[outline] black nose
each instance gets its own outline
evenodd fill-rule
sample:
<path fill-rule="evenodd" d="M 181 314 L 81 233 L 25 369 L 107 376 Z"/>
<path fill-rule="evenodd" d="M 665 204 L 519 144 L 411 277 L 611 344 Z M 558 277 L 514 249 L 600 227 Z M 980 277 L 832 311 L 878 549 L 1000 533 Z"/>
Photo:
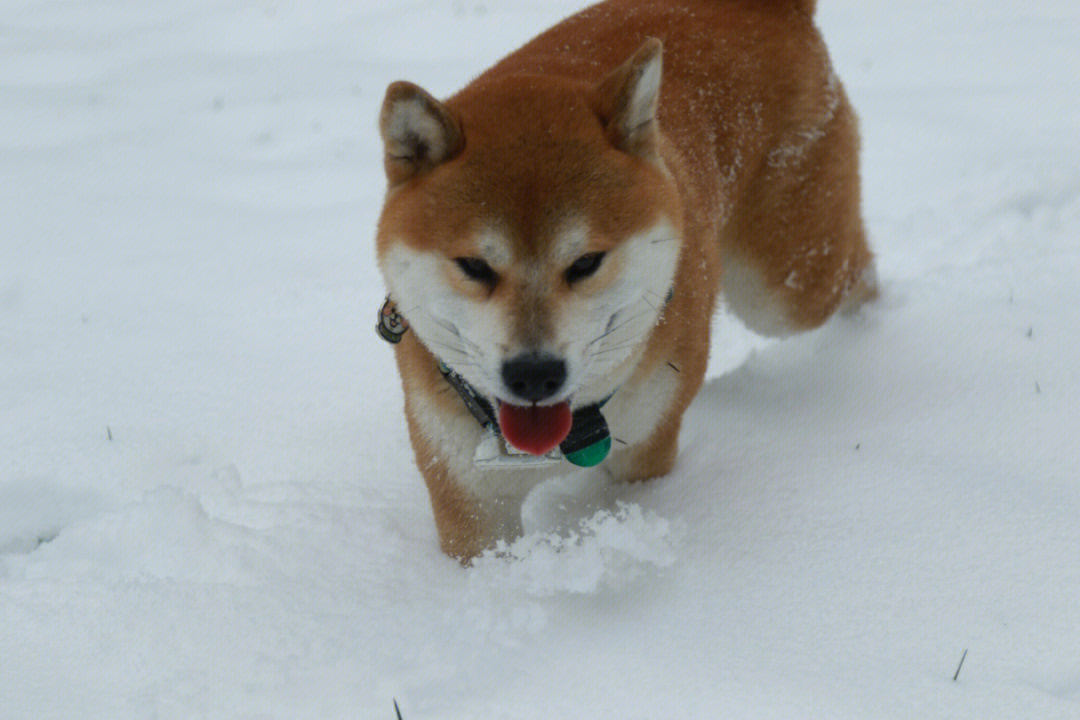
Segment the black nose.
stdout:
<path fill-rule="evenodd" d="M 502 375 L 505 385 L 519 398 L 533 402 L 538 402 L 549 398 L 559 391 L 566 379 L 566 366 L 564 360 L 532 352 L 522 354 L 504 363 L 502 367 Z"/>

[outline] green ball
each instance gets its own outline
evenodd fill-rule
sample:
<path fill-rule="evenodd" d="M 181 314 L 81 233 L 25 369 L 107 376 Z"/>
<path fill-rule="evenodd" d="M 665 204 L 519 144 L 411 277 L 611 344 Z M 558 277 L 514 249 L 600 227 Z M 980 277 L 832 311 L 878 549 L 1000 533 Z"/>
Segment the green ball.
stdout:
<path fill-rule="evenodd" d="M 605 459 L 609 453 L 612 445 L 612 441 L 610 436 L 608 436 L 598 442 L 565 455 L 568 462 L 577 466 L 584 467 L 591 467 L 597 465 Z"/>

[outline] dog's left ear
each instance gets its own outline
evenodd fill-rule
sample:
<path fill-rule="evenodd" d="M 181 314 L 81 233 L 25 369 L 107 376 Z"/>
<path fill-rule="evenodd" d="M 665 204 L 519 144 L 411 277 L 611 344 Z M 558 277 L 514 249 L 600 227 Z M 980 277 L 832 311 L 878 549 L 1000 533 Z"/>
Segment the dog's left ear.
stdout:
<path fill-rule="evenodd" d="M 613 145 L 628 153 L 642 157 L 653 157 L 656 153 L 659 130 L 656 118 L 662 67 L 662 42 L 655 38 L 649 38 L 627 61 L 600 81 L 594 89 L 594 104 L 596 112 L 605 124 L 608 136 Z"/>
<path fill-rule="evenodd" d="M 464 136 L 458 123 L 447 107 L 417 85 L 399 80 L 388 87 L 380 115 L 380 130 L 384 144 L 384 164 L 389 184 L 393 187 L 415 176 L 428 171 L 458 154 L 464 143 Z"/>

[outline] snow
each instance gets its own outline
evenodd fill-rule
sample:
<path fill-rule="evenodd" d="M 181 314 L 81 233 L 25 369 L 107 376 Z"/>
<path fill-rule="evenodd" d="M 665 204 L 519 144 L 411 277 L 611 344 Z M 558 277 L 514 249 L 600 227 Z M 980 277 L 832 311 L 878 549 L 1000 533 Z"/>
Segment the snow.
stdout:
<path fill-rule="evenodd" d="M 385 84 L 404 77 L 444 95 L 580 2 L 235 0 L 104 1 L 0 0 L 0 715 L 7 720 L 54 718 L 392 718 L 395 697 L 405 718 L 1080 718 L 1080 285 L 1080 8 L 1071 0 L 982 3 L 821 1 L 817 17 L 864 128 L 865 211 L 885 292 L 875 305 L 808 335 L 774 343 L 756 338 L 725 315 L 719 316 L 709 380 L 687 415 L 676 471 L 650 484 L 610 488 L 586 473 L 540 486 L 523 508 L 528 536 L 465 571 L 439 553 L 429 506 L 407 442 L 393 357 L 372 331 L 382 292 L 370 241 L 384 186 L 375 120 Z"/>

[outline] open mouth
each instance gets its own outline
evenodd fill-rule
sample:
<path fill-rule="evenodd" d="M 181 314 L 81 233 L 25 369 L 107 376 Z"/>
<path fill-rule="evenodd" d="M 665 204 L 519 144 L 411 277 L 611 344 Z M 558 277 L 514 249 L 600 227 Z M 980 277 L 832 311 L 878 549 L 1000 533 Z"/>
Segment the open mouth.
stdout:
<path fill-rule="evenodd" d="M 513 447 L 533 455 L 544 455 L 560 445 L 569 433 L 573 422 L 573 418 L 569 403 L 565 401 L 554 405 L 514 405 L 500 401 L 498 411 L 498 422 L 503 436 Z"/>

